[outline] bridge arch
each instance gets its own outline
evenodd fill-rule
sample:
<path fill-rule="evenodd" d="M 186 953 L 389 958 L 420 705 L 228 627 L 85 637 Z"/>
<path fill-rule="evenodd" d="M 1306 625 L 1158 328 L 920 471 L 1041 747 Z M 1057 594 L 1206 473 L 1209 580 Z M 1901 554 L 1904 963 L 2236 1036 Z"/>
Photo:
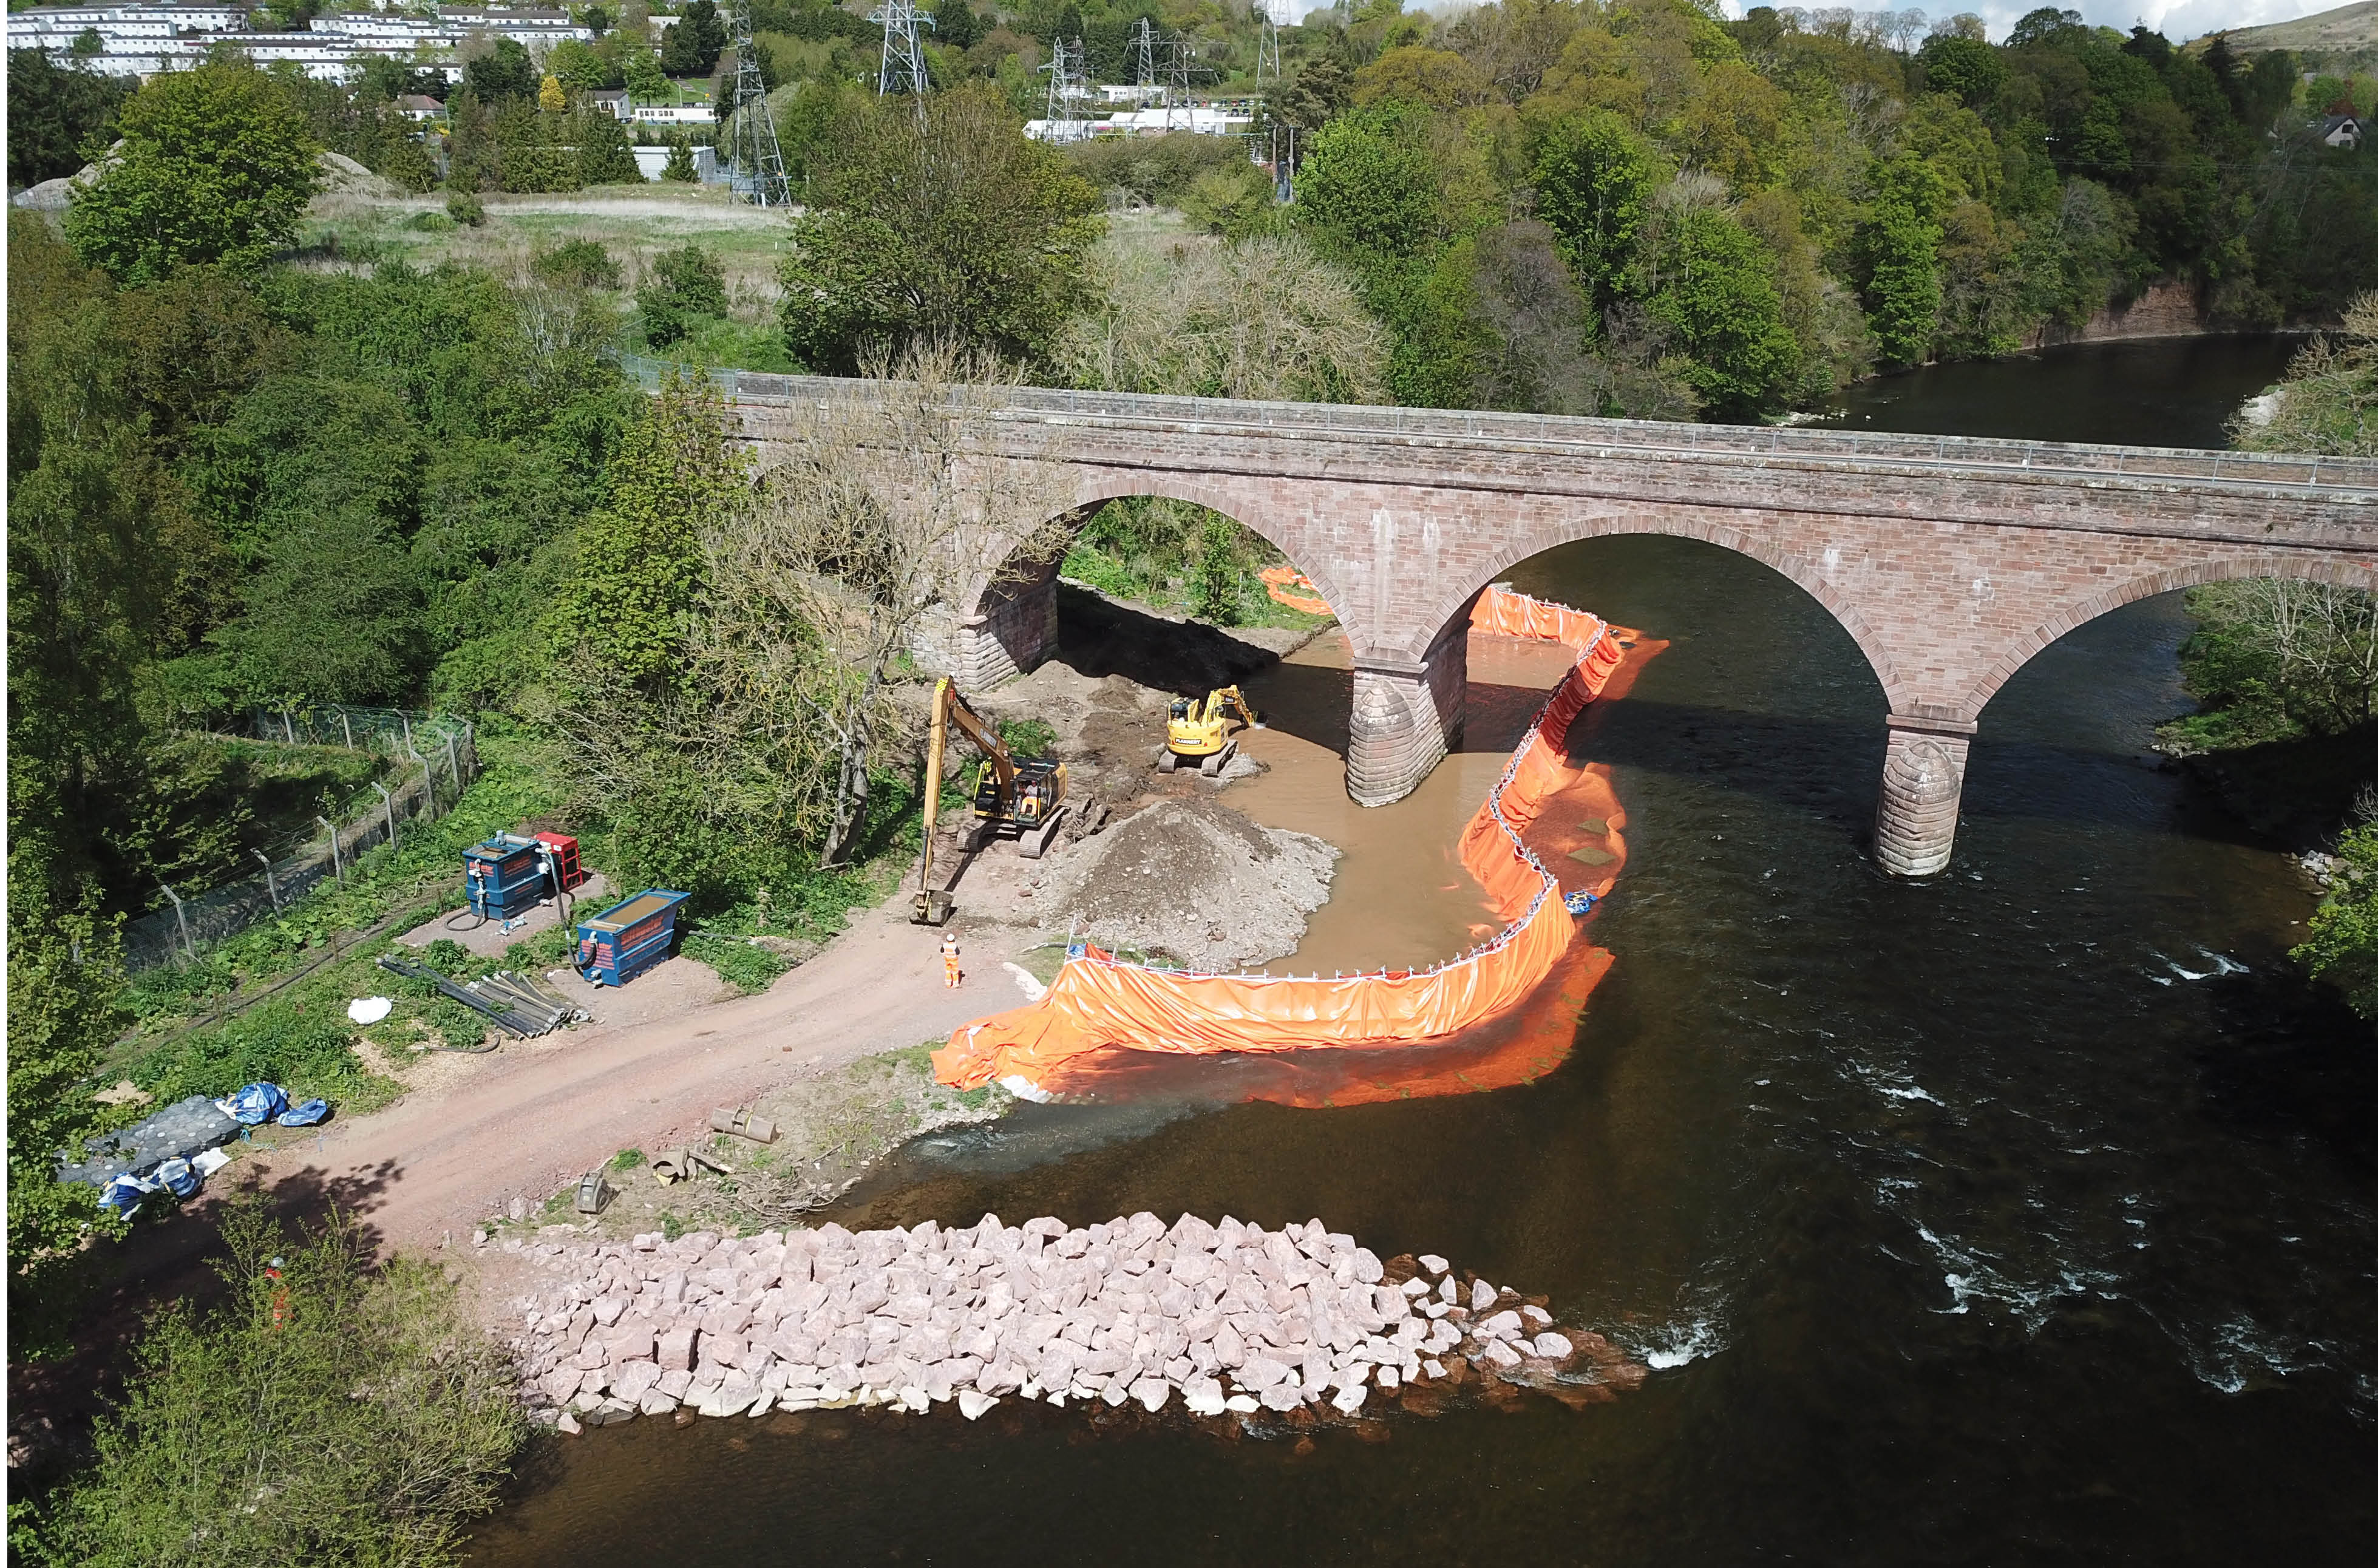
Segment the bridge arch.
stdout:
<path fill-rule="evenodd" d="M 1347 601 L 1325 560 L 1307 560 L 1306 542 L 1272 514 L 1276 509 L 1268 496 L 1219 485 L 1195 475 L 1164 472 L 1083 473 L 1071 507 L 1049 519 L 1039 532 L 1005 541 L 964 609 L 969 614 L 979 613 L 984 594 L 1021 552 L 1036 549 L 1045 555 L 1051 527 L 1062 529 L 1068 547 L 1109 501 L 1140 498 L 1162 499 L 1199 507 L 1227 518 L 1256 533 L 1307 576 L 1344 625 Z M 1038 561 L 1015 564 L 1037 568 Z"/>
<path fill-rule="evenodd" d="M 1104 506 L 1112 501 L 1137 498 L 1162 499 L 1205 509 L 1238 523 L 1263 539 L 1308 577 L 1351 638 L 1365 635 L 1358 615 L 1350 616 L 1343 585 L 1320 552 L 1286 520 L 1276 495 L 1264 487 L 1218 485 L 1200 475 L 1157 469 L 1092 469 L 1067 463 L 1063 479 L 1043 501 L 1044 508 L 1069 492 L 1073 502 L 1043 518 L 1037 526 L 995 538 L 956 609 L 951 663 L 962 682 L 985 687 L 1036 665 L 1057 650 L 1056 580 L 1065 555 Z"/>
<path fill-rule="evenodd" d="M 1550 549 L 1599 537 L 1650 535 L 1681 538 L 1705 543 L 1758 562 L 1791 581 L 1824 607 L 1859 649 L 1895 711 L 1913 697 L 1904 690 L 1890 650 L 1852 600 L 1830 582 L 1816 562 L 1709 514 L 1679 510 L 1620 516 L 1574 515 L 1515 537 L 1495 554 L 1495 566 L 1482 576 L 1472 573 L 1454 581 L 1437 598 L 1426 620 L 1431 643 L 1441 640 L 1457 618 L 1466 619 L 1470 604 L 1485 586 L 1503 578 L 1515 567 Z"/>
<path fill-rule="evenodd" d="M 1968 693 L 1962 717 L 1977 721 L 1989 701 L 2033 657 L 2067 634 L 2102 616 L 2145 598 L 2216 582 L 2271 578 L 2324 582 L 2378 592 L 2378 567 L 2344 558 L 2271 554 L 2204 558 L 2132 576 L 2067 605 L 2013 642 Z"/>

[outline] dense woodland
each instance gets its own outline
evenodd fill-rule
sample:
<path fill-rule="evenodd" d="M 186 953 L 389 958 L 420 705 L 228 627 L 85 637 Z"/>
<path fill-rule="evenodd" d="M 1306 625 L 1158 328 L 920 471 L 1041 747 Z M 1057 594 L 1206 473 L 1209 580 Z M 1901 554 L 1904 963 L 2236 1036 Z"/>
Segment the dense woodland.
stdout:
<path fill-rule="evenodd" d="M 91 1126 L 86 1078 L 126 1019 L 112 933 L 170 880 L 198 887 L 244 872 L 238 770 L 204 737 L 270 704 L 379 703 L 473 713 L 509 751 L 501 820 L 549 808 L 600 841 L 621 874 L 693 889 L 713 913 L 845 907 L 841 868 L 893 846 L 912 791 L 895 698 L 923 613 L 949 597 L 929 572 L 957 498 L 898 522 L 832 431 L 765 485 L 743 469 L 698 383 L 649 396 L 620 370 L 622 350 L 667 353 L 728 311 L 718 259 L 693 244 L 625 281 L 618 257 L 581 241 L 508 270 L 355 265 L 298 244 L 319 149 L 340 151 L 474 221 L 479 192 L 564 189 L 631 178 L 624 132 L 582 97 L 609 85 L 655 95 L 712 78 L 723 36 L 705 0 L 659 41 L 615 29 L 539 62 L 500 47 L 471 60 L 441 138 L 402 120 L 395 98 L 445 85 L 394 65 L 338 88 L 222 59 L 131 92 L 66 66 L 12 59 L 10 179 L 20 186 L 108 160 L 62 219 L 13 212 L 8 238 L 11 1295 L 54 1303 L 93 1215 L 85 1193 L 42 1179 L 51 1153 Z M 777 254 L 773 352 L 812 370 L 895 374 L 943 392 L 1005 378 L 1160 392 L 1737 419 L 1780 416 L 1880 367 L 2010 351 L 2168 280 L 2193 288 L 2210 321 L 2243 328 L 2336 321 L 2378 267 L 2378 154 L 2321 147 L 2309 131 L 2336 104 L 2371 108 L 2368 81 L 2300 81 L 2294 62 L 2092 29 L 2044 9 L 1993 43 L 1974 19 L 1758 10 L 1735 23 L 1680 0 L 1511 0 L 1445 20 L 1376 3 L 1279 31 L 1286 79 L 1261 84 L 1255 149 L 1279 147 L 1294 200 L 1231 139 L 1178 137 L 1055 149 L 1017 134 L 1042 99 L 1048 41 L 1083 39 L 1095 78 L 1127 78 L 1124 43 L 1142 15 L 1195 41 L 1208 87 L 1255 95 L 1255 28 L 1230 6 L 939 7 L 924 104 L 873 98 L 874 28 L 833 6 L 758 0 L 773 114 L 806 200 Z M 1226 520 L 1158 503 L 1106 510 L 1067 559 L 1074 575 L 1227 621 L 1265 611 L 1252 578 L 1266 547 Z M 2371 688 L 2304 671 L 2248 605 L 2199 686 L 2254 741 L 2367 725 Z M 2376 317 L 2361 306 L 2348 335 L 2308 354 L 2263 440 L 2369 452 Z M 2348 884 L 2313 958 L 2369 1008 L 2374 872 Z M 916 471 L 931 472 L 964 423 L 918 404 L 903 416 Z M 2331 607 L 2340 649 L 2369 632 L 2368 596 Z M 219 1059 L 277 1071 L 269 1027 Z M 246 972 L 229 958 L 188 985 L 228 988 Z M 1038 497 L 989 497 L 1028 521 Z"/>

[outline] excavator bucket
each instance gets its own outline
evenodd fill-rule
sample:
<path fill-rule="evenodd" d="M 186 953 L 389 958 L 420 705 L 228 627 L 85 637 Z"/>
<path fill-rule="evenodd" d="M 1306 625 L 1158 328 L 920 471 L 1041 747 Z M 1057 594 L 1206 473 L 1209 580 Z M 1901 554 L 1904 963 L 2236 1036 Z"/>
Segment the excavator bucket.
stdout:
<path fill-rule="evenodd" d="M 942 890 L 923 890 L 914 895 L 911 923 L 939 927 L 947 921 L 954 910 L 954 898 L 951 892 Z"/>

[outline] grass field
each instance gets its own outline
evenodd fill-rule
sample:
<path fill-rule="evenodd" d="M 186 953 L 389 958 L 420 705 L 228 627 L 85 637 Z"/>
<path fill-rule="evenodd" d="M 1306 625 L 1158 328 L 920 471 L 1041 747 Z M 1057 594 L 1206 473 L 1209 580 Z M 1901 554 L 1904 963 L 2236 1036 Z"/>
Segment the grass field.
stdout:
<path fill-rule="evenodd" d="M 731 201 L 725 188 L 655 182 L 537 196 L 482 195 L 486 221 L 478 227 L 458 226 L 446 217 L 444 196 L 382 197 L 343 193 L 323 195 L 311 205 L 299 236 L 311 266 L 365 269 L 390 258 L 426 269 L 449 260 L 489 269 L 501 276 L 525 275 L 530 255 L 571 239 L 590 240 L 604 245 L 621 265 L 624 292 L 632 292 L 654 254 L 692 242 L 716 253 L 727 272 L 731 310 L 738 319 L 773 319 L 776 294 L 775 269 L 784 245 L 787 209 L 758 208 Z"/>

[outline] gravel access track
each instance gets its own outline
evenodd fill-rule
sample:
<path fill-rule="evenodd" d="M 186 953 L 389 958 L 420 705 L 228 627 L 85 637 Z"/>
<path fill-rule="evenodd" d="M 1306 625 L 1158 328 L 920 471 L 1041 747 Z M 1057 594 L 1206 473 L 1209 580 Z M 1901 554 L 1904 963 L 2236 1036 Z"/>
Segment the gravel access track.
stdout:
<path fill-rule="evenodd" d="M 379 1112 L 333 1123 L 318 1141 L 241 1162 L 272 1190 L 302 1182 L 358 1215 L 389 1248 L 424 1248 L 460 1239 L 517 1194 L 536 1203 L 624 1147 L 664 1148 L 705 1138 L 711 1109 L 748 1102 L 786 1080 L 929 1039 L 1022 1000 L 1011 976 L 986 954 L 957 990 L 943 987 L 938 930 L 907 924 L 903 893 L 862 916 L 828 949 L 760 995 L 705 1004 L 675 1017 L 647 1023 L 587 1027 L 468 1059 L 469 1068 Z"/>

